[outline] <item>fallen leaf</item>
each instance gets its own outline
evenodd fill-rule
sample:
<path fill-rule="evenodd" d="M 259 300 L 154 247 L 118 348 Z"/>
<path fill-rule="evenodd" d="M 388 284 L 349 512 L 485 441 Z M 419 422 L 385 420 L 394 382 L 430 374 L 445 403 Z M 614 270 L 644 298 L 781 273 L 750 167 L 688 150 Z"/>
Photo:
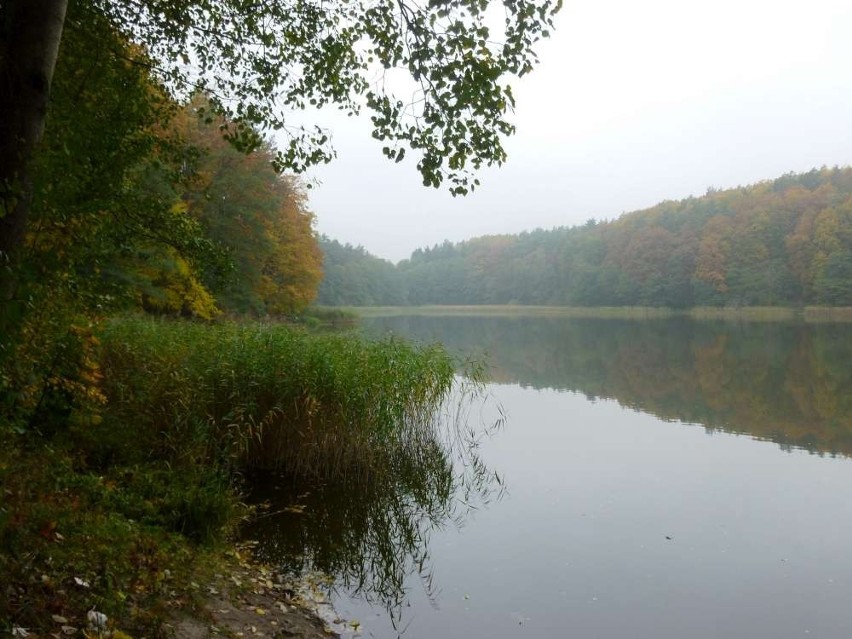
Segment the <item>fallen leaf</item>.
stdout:
<path fill-rule="evenodd" d="M 306 507 L 305 505 L 292 505 L 282 509 L 282 513 L 283 512 L 298 514 L 303 513 Z"/>
<path fill-rule="evenodd" d="M 91 627 L 98 630 L 102 630 L 106 629 L 108 618 L 105 614 L 92 609 L 88 611 L 87 615 L 87 619 Z"/>
<path fill-rule="evenodd" d="M 63 624 L 67 624 L 68 620 L 64 617 L 59 615 L 52 615 L 52 620 L 56 623 Z"/>

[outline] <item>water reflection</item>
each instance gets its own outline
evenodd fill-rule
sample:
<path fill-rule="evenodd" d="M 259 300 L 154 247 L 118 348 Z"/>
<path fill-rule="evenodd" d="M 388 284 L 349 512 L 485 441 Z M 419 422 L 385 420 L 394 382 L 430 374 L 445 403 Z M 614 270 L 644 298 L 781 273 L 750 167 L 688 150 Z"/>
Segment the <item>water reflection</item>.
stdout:
<path fill-rule="evenodd" d="M 761 324 L 692 321 L 687 319 L 655 320 L 603 320 L 536 317 L 524 318 L 476 317 L 413 317 L 373 318 L 366 329 L 382 333 L 391 331 L 423 341 L 440 341 L 459 353 L 479 355 L 488 361 L 494 381 L 584 393 L 589 399 L 606 398 L 660 418 L 701 424 L 707 429 L 743 434 L 819 453 L 852 455 L 852 331 L 848 325 L 776 323 Z"/>
<path fill-rule="evenodd" d="M 260 514 L 242 528 L 242 538 L 257 541 L 256 558 L 297 574 L 318 570 L 334 578 L 334 588 L 385 609 L 393 622 L 398 619 L 406 599 L 408 578 L 416 573 L 428 597 L 433 597 L 429 541 L 432 532 L 450 526 L 461 527 L 470 510 L 479 508 L 502 495 L 502 483 L 498 475 L 484 464 L 478 455 L 478 445 L 503 423 L 499 417 L 484 428 L 470 418 L 471 407 L 483 403 L 483 388 L 460 379 L 454 394 L 434 417 L 433 427 L 420 429 L 420 438 L 380 452 L 369 475 L 350 476 L 317 483 L 280 475 L 253 478 L 250 501 L 261 506 Z"/>

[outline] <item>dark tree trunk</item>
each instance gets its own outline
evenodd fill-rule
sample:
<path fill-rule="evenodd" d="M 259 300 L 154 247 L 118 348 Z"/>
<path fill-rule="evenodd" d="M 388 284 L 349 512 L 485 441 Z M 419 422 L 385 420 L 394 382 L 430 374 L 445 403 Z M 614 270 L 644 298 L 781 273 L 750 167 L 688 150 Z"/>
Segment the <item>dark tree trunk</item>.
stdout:
<path fill-rule="evenodd" d="M 42 135 L 47 108 L 50 86 L 60 43 L 68 0 L 0 0 L 0 269 L 5 271 L 11 259 L 13 273 L 15 257 L 23 242 L 32 195 L 32 186 L 29 171 L 34 150 Z M 12 292 L 8 286 L 0 294 L 7 299 Z"/>

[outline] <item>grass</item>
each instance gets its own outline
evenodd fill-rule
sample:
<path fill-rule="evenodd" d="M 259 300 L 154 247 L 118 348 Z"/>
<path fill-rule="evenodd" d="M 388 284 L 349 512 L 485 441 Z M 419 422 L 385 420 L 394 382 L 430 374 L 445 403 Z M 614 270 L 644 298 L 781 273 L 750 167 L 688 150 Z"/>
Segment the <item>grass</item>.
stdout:
<path fill-rule="evenodd" d="M 176 610 L 193 607 L 200 576 L 221 570 L 229 536 L 246 512 L 240 501 L 240 478 L 249 471 L 275 469 L 304 478 L 352 482 L 387 473 L 387 462 L 432 440 L 432 413 L 451 390 L 454 364 L 440 347 L 413 347 L 394 339 L 372 343 L 351 335 L 312 334 L 282 325 L 221 323 L 208 325 L 132 317 L 112 319 L 99 331 L 85 357 L 91 385 L 104 400 L 82 403 L 69 413 L 66 404 L 49 429 L 22 431 L 0 425 L 0 601 L 0 632 L 24 627 L 41 636 L 61 631 L 60 625 L 85 629 L 87 611 L 95 609 L 109 616 L 111 629 L 137 636 L 164 636 L 168 618 Z"/>
<path fill-rule="evenodd" d="M 344 327 L 357 323 L 359 317 L 357 313 L 350 310 L 337 307 L 319 306 L 313 306 L 304 310 L 302 317 L 303 321 L 309 325 Z"/>
<path fill-rule="evenodd" d="M 192 511 L 192 492 L 177 488 L 191 478 L 185 473 L 169 481 L 166 491 L 140 489 L 135 483 L 147 483 L 154 474 L 143 466 L 99 472 L 87 467 L 65 447 L 13 448 L 6 446 L 0 453 L 0 485 L 4 496 L 0 516 L 0 630 L 10 631 L 15 625 L 42 636 L 68 628 L 86 628 L 88 610 L 94 609 L 107 615 L 112 629 L 135 634 L 162 635 L 170 611 L 193 606 L 194 598 L 189 585 L 210 570 L 218 546 L 209 543 L 203 546 L 186 534 L 184 518 Z M 237 505 L 224 493 L 217 500 L 227 502 L 229 509 Z"/>
<path fill-rule="evenodd" d="M 145 440 L 145 450 L 154 450 L 174 464 L 214 463 L 241 470 L 283 468 L 290 472 L 324 477 L 334 473 L 369 469 L 369 455 L 385 444 L 396 444 L 415 433 L 433 409 L 450 390 L 454 364 L 440 347 L 414 347 L 395 339 L 371 343 L 353 335 L 311 334 L 280 325 L 246 324 L 201 325 L 190 323 L 159 322 L 143 318 L 112 322 L 102 336 L 104 392 L 111 400 L 98 433 L 108 439 L 126 423 L 134 423 L 134 438 Z"/>

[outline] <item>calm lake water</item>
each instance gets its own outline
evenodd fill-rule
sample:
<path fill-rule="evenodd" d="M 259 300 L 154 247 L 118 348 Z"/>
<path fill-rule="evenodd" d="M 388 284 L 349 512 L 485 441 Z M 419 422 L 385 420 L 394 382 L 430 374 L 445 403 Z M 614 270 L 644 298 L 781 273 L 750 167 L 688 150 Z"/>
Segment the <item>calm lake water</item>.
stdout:
<path fill-rule="evenodd" d="M 341 616 L 361 622 L 357 632 L 366 637 L 452 638 L 551 637 L 682 639 L 821 637 L 838 638 L 852 635 L 852 326 L 647 320 L 641 321 L 474 317 L 400 317 L 368 320 L 365 331 L 444 343 L 454 352 L 488 360 L 492 379 L 483 404 L 468 405 L 469 425 L 484 429 L 506 417 L 501 429 L 479 443 L 477 465 L 457 465 L 451 473 L 438 457 L 401 465 L 397 484 L 353 494 L 344 486 L 267 488 L 279 506 L 298 505 L 294 510 L 260 521 L 246 533 L 258 539 L 265 557 L 294 570 L 316 567 L 335 575 L 334 603 Z"/>

